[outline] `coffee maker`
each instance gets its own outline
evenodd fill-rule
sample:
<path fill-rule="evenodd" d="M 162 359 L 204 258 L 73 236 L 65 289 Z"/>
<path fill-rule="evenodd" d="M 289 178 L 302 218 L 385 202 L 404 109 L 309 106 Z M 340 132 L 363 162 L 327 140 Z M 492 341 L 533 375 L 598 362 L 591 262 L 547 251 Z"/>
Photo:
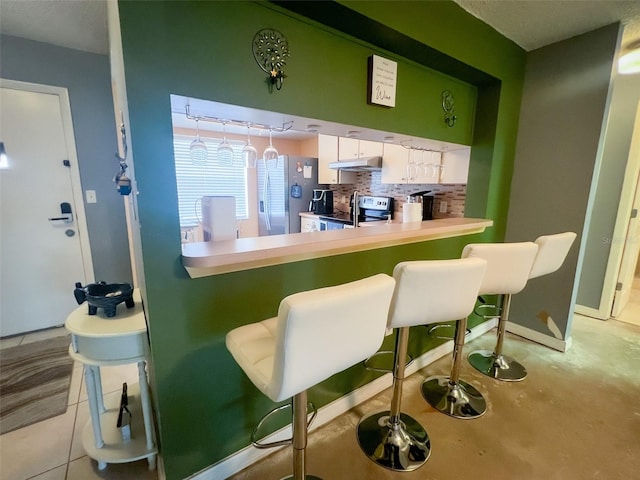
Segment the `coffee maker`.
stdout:
<path fill-rule="evenodd" d="M 313 196 L 309 205 L 309 211 L 315 214 L 320 215 L 324 215 L 333 214 L 333 191 L 329 190 L 321 189 L 313 189 Z"/>
<path fill-rule="evenodd" d="M 409 195 L 411 203 L 422 203 L 422 220 L 433 220 L 433 211 L 434 195 L 426 195 L 432 191 L 421 191 Z"/>

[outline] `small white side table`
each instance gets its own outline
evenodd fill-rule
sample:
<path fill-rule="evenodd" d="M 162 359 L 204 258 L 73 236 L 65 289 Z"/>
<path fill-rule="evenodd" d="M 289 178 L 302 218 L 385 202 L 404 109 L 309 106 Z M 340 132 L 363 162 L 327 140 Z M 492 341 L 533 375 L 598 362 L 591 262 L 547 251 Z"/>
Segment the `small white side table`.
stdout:
<path fill-rule="evenodd" d="M 149 351 L 146 323 L 139 290 L 135 289 L 133 295 L 135 306 L 129 310 L 124 303 L 117 305 L 116 317 L 107 317 L 100 308 L 96 315 L 88 315 L 88 304 L 82 304 L 67 317 L 65 327 L 71 334 L 70 356 L 84 365 L 84 373 L 91 419 L 83 430 L 82 440 L 84 449 L 90 457 L 98 461 L 98 466 L 101 471 L 110 463 L 123 463 L 147 458 L 150 471 L 156 468 L 157 449 L 155 444 L 153 423 L 146 369 L 146 363 Z M 100 370 L 100 366 L 116 366 L 137 362 L 139 377 L 139 384 L 128 386 L 128 407 L 131 412 L 131 439 L 124 441 L 116 425 L 119 411 L 121 392 L 115 392 L 103 397 Z"/>

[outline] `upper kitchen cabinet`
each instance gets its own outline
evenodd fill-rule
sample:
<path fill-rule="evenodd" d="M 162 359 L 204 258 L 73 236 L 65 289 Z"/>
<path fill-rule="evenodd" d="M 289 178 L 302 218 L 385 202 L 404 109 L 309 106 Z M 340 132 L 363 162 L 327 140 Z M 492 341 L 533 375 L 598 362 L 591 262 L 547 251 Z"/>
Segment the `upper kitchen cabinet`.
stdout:
<path fill-rule="evenodd" d="M 445 152 L 411 149 L 401 145 L 393 144 L 385 144 L 382 164 L 381 183 L 386 184 L 466 184 L 468 175 L 470 152 L 470 148 L 457 149 Z"/>
<path fill-rule="evenodd" d="M 320 134 L 318 137 L 318 183 L 323 184 L 352 184 L 356 182 L 356 172 L 349 172 L 340 170 L 330 169 L 328 165 L 338 159 L 338 136 Z"/>
<path fill-rule="evenodd" d="M 438 152 L 411 149 L 401 145 L 393 144 L 385 144 L 383 157 L 381 177 L 381 183 L 386 184 L 436 184 L 441 183 L 441 154 Z"/>
<path fill-rule="evenodd" d="M 400 184 L 409 183 L 408 177 L 409 177 L 408 167 L 409 157 L 409 149 L 397 144 L 384 143 L 381 177 L 381 184 Z"/>
<path fill-rule="evenodd" d="M 356 138 L 339 137 L 338 146 L 338 161 L 379 156 L 383 156 L 383 144 L 379 142 L 364 140 L 360 140 Z"/>
<path fill-rule="evenodd" d="M 440 177 L 439 183 L 444 184 L 467 184 L 470 158 L 470 148 L 466 148 L 464 149 L 455 150 L 444 152 L 442 155 Z"/>

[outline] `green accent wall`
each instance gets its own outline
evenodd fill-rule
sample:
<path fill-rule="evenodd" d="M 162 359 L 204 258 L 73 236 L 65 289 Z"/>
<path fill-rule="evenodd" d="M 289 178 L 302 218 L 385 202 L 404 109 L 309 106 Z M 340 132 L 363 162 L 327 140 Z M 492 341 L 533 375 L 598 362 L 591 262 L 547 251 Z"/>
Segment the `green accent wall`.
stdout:
<path fill-rule="evenodd" d="M 342 283 L 382 272 L 390 274 L 398 261 L 458 257 L 464 245 L 472 241 L 500 241 L 504 235 L 525 61 L 524 51 L 450 2 L 285 2 L 281 5 L 267 2 L 119 1 L 133 159 L 139 192 L 137 200 L 146 288 L 145 308 L 148 317 L 153 367 L 152 387 L 158 423 L 160 447 L 168 480 L 181 479 L 210 466 L 249 444 L 250 429 L 274 405 L 255 389 L 225 349 L 224 337 L 231 328 L 275 316 L 280 299 L 294 292 Z M 368 251 L 196 279 L 189 278 L 182 265 L 170 113 L 170 93 L 473 145 L 467 200 L 467 215 L 492 218 L 496 225 L 483 234 Z M 269 27 L 283 32 L 291 45 L 283 90 L 270 93 L 251 52 L 251 39 L 258 30 Z M 366 104 L 366 69 L 368 56 L 375 53 L 398 61 L 397 108 L 389 109 Z M 318 408 L 375 378 L 357 365 L 312 389 L 309 395 Z M 458 121 L 453 128 L 445 127 L 439 101 L 442 89 L 454 91 Z M 422 329 L 411 334 L 411 353 L 416 356 L 435 346 Z M 326 18 L 302 10 L 315 3 Z M 337 16 L 343 24 L 332 24 Z"/>

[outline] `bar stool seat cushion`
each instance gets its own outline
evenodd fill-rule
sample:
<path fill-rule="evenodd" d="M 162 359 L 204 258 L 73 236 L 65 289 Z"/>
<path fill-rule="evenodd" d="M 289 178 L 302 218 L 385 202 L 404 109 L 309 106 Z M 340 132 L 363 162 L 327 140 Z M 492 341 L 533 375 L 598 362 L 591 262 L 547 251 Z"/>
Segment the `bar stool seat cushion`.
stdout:
<path fill-rule="evenodd" d="M 395 283 L 394 279 L 384 273 L 341 285 L 297 293 L 284 298 L 279 305 L 278 317 L 236 328 L 227 334 L 226 344 L 233 357 L 257 388 L 272 400 L 277 402 L 291 397 L 360 362 L 377 351 L 384 338 L 389 306 Z"/>
<path fill-rule="evenodd" d="M 233 335 L 227 336 L 227 347 L 234 352 L 233 357 L 257 388 L 262 392 L 266 392 L 272 376 L 277 323 L 277 316 L 260 322 L 239 327 L 233 330 Z"/>

